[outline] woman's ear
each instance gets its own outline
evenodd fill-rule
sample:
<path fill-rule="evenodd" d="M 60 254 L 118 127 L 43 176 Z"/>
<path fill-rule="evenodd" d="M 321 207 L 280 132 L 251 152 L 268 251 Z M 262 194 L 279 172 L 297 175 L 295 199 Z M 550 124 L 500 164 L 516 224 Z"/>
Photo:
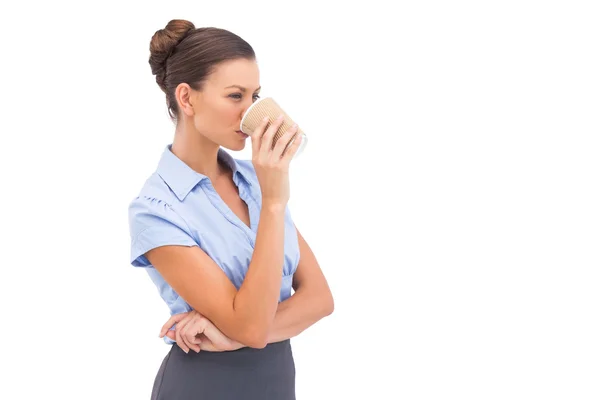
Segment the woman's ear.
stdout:
<path fill-rule="evenodd" d="M 194 102 L 196 101 L 195 97 L 195 93 L 193 89 L 186 83 L 180 83 L 177 87 L 175 91 L 175 98 L 178 104 L 180 110 L 183 114 L 191 117 L 195 115 Z"/>

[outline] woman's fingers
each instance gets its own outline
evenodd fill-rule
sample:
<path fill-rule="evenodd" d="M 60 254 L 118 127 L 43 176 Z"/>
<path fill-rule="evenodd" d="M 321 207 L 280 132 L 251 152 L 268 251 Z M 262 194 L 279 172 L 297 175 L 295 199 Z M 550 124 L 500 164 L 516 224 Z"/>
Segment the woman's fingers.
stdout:
<path fill-rule="evenodd" d="M 181 331 L 181 335 L 182 339 L 188 348 L 197 352 L 201 351 L 200 342 L 197 336 L 205 331 L 207 324 L 208 320 L 202 316 L 197 313 L 192 319 Z"/>
<path fill-rule="evenodd" d="M 254 156 L 258 156 L 263 135 L 264 135 L 267 126 L 269 122 L 269 116 L 265 116 L 258 127 L 254 131 L 251 137 L 252 145 L 252 151 Z"/>
<path fill-rule="evenodd" d="M 203 322 L 204 318 L 200 316 L 195 316 L 184 328 L 181 333 L 183 340 L 187 347 L 197 352 L 197 354 L 200 350 L 200 347 L 198 343 L 196 343 L 196 335 L 203 332 L 205 324 Z"/>
<path fill-rule="evenodd" d="M 193 317 L 193 313 L 191 313 L 182 320 L 177 324 L 176 329 L 175 335 L 176 341 L 178 345 L 183 351 L 187 353 L 189 352 L 189 348 L 184 341 L 182 336 L 181 333 L 185 328 L 185 327 L 190 321 Z"/>
<path fill-rule="evenodd" d="M 289 164 L 300 147 L 304 139 L 301 134 L 297 134 L 294 139 L 292 143 L 288 146 L 284 153 L 282 157 L 282 160 Z"/>
<path fill-rule="evenodd" d="M 279 116 L 269 127 L 266 131 L 263 136 L 260 144 L 259 155 L 259 159 L 265 162 L 272 151 L 273 146 L 272 144 L 274 136 L 282 124 L 283 122 L 283 116 Z"/>
<path fill-rule="evenodd" d="M 272 157 L 274 157 L 276 161 L 283 157 L 284 154 L 287 153 L 286 148 L 295 135 L 297 134 L 298 128 L 295 123 L 288 131 L 278 139 L 272 153 Z"/>
<path fill-rule="evenodd" d="M 170 317 L 168 321 L 164 324 L 160 331 L 159 336 L 161 338 L 163 337 L 172 326 L 179 322 L 189 314 L 189 312 L 186 312 L 182 313 L 176 314 Z"/>

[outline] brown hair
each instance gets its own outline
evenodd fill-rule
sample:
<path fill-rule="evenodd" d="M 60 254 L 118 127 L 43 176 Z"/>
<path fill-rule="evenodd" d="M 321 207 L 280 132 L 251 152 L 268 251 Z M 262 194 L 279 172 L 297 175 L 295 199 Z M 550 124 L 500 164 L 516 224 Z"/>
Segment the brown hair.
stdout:
<path fill-rule="evenodd" d="M 196 29 L 193 23 L 188 21 L 175 19 L 170 21 L 165 28 L 155 32 L 151 39 L 149 64 L 159 86 L 166 95 L 166 100 L 169 114 L 173 120 L 177 119 L 178 107 L 175 97 L 175 89 L 181 83 L 186 83 L 196 90 L 201 90 L 202 84 L 210 73 L 212 73 L 216 65 L 224 61 L 242 58 L 251 60 L 255 58 L 254 50 L 247 42 L 237 35 L 227 30 L 210 27 Z"/>

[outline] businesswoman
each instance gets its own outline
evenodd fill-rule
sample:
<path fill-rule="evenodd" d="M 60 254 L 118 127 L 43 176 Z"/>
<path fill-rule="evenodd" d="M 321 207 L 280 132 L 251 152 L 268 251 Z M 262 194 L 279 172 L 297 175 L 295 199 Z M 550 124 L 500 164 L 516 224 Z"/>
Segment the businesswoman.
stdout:
<path fill-rule="evenodd" d="M 172 20 L 151 38 L 149 62 L 157 83 L 165 94 L 169 113 L 175 125 L 173 141 L 165 147 L 156 167 L 129 206 L 129 222 L 131 238 L 131 265 L 145 269 L 169 308 L 171 316 L 159 333 L 170 347 L 155 377 L 152 399 L 237 399 L 284 400 L 295 399 L 295 368 L 290 339 L 332 312 L 334 301 L 327 282 L 311 249 L 295 226 L 288 205 L 290 163 L 301 141 L 299 136 L 286 150 L 284 145 L 296 137 L 297 127 L 293 127 L 272 147 L 273 137 L 282 120 L 264 121 L 249 137 L 239 130 L 242 115 L 260 94 L 259 72 L 254 51 L 248 43 L 234 33 L 218 28 L 196 28 L 190 21 Z M 252 160 L 238 160 L 224 150 L 241 151 L 249 140 L 252 147 Z"/>

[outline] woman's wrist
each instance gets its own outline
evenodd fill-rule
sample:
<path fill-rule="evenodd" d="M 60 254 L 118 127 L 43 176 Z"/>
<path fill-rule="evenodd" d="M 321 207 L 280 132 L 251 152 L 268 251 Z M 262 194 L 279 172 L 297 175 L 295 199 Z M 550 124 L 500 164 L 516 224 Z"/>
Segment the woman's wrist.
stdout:
<path fill-rule="evenodd" d="M 286 205 L 287 204 L 279 201 L 263 201 L 262 207 L 261 207 L 263 211 L 266 211 L 270 213 L 276 214 L 280 214 L 285 211 Z"/>

